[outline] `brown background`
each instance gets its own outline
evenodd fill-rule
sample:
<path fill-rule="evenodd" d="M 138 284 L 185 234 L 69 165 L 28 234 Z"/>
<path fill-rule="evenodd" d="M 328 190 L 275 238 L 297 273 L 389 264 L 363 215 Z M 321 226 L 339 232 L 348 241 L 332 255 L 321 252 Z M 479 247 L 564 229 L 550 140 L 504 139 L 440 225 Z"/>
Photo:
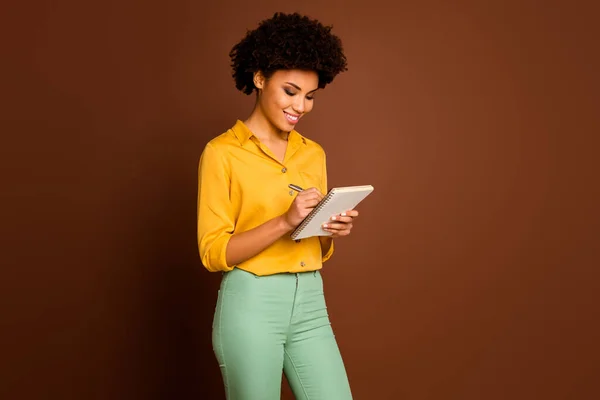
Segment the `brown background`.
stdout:
<path fill-rule="evenodd" d="M 209 339 L 219 275 L 204 271 L 197 256 L 195 232 L 196 166 L 203 144 L 249 114 L 253 99 L 237 93 L 230 78 L 228 51 L 244 32 L 275 11 L 302 11 L 333 25 L 344 41 L 351 68 L 320 95 L 314 111 L 298 130 L 323 144 L 329 156 L 330 185 L 373 184 L 377 191 L 363 206 L 353 235 L 338 242 L 337 252 L 324 271 L 329 307 L 356 399 L 599 399 L 598 300 L 599 280 L 598 153 L 598 35 L 596 9 L 576 2 L 472 2 L 303 1 L 301 6 L 279 2 L 124 1 L 70 1 L 21 2 L 2 6 L 2 202 L 0 399 L 223 399 L 223 389 Z"/>

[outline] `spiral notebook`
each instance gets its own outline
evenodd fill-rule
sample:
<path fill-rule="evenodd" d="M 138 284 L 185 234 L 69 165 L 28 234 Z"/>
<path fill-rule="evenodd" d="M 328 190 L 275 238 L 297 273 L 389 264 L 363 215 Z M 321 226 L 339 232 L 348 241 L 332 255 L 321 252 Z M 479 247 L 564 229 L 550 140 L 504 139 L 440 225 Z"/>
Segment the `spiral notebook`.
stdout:
<path fill-rule="evenodd" d="M 375 189 L 370 185 L 353 186 L 334 188 L 330 190 L 327 194 L 292 233 L 291 238 L 296 240 L 314 236 L 331 236 L 331 233 L 322 229 L 322 225 L 330 220 L 331 217 L 354 208 L 370 194 Z"/>

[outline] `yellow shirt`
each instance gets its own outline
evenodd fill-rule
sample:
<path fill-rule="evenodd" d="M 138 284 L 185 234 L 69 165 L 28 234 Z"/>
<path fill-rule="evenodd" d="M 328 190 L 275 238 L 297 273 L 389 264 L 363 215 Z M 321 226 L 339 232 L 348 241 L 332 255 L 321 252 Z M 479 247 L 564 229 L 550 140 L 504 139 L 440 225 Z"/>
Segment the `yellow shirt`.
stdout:
<path fill-rule="evenodd" d="M 288 233 L 257 255 L 235 266 L 226 264 L 226 247 L 233 234 L 247 231 L 287 211 L 297 193 L 289 188 L 287 184 L 295 184 L 305 188 L 316 187 L 323 193 L 327 193 L 326 160 L 324 150 L 315 142 L 302 136 L 294 130 L 288 135 L 288 144 L 283 163 L 279 162 L 270 150 L 257 139 L 242 121 L 238 120 L 233 127 L 210 141 L 205 147 L 200 158 L 198 175 L 197 230 L 199 250 L 203 265 L 210 271 L 229 271 L 236 267 L 258 275 L 312 271 L 322 268 L 322 263 L 332 256 L 333 244 L 322 252 L 321 243 L 317 236 L 294 242 Z"/>

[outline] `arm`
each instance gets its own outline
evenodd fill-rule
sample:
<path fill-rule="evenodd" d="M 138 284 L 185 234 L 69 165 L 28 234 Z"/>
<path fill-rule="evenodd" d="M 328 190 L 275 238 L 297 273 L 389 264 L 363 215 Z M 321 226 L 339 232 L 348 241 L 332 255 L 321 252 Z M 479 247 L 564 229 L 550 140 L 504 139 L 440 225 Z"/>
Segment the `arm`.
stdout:
<path fill-rule="evenodd" d="M 230 190 L 230 178 L 228 166 L 220 153 L 209 143 L 205 148 L 200 158 L 198 172 L 197 226 L 197 237 L 200 256 L 204 267 L 212 272 L 221 271 L 228 271 L 232 269 L 228 264 L 226 258 L 226 248 L 234 230 L 235 222 L 234 207 L 229 196 Z"/>
<path fill-rule="evenodd" d="M 332 237 L 324 236 L 320 236 L 319 238 L 321 245 L 322 254 L 322 258 L 323 262 L 327 261 L 332 255 L 334 250 L 334 246 Z M 325 153 L 323 153 L 323 162 L 321 180 L 321 185 L 320 189 L 324 196 L 326 195 L 328 190 L 327 176 L 326 157 Z"/>
<path fill-rule="evenodd" d="M 238 264 L 258 254 L 299 224 L 314 207 L 322 197 L 316 189 L 308 189 L 297 195 L 287 212 L 266 222 L 259 226 L 245 232 L 233 234 L 235 226 L 234 206 L 229 198 L 230 188 L 230 175 L 227 164 L 220 153 L 215 148 L 208 144 L 202 154 L 199 167 L 198 212 L 198 242 L 200 254 L 203 264 L 209 271 L 230 271 Z"/>
<path fill-rule="evenodd" d="M 235 265 L 257 255 L 284 235 L 288 233 L 301 223 L 301 222 L 323 197 L 316 188 L 310 188 L 297 195 L 290 207 L 285 213 L 266 222 L 248 231 L 233 235 L 230 240 L 227 249 L 227 261 L 228 265 Z"/>
<path fill-rule="evenodd" d="M 284 235 L 293 229 L 285 220 L 283 215 L 274 218 L 248 231 L 233 235 L 229 241 L 226 251 L 226 260 L 228 265 L 236 265 L 255 256 L 264 250 Z"/>

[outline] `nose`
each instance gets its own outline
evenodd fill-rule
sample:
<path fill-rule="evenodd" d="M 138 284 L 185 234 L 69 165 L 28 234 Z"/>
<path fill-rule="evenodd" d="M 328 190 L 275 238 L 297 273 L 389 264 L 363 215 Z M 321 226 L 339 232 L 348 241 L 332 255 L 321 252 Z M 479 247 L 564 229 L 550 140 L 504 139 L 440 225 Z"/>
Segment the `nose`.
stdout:
<path fill-rule="evenodd" d="M 297 99 L 292 106 L 293 110 L 299 114 L 303 114 L 305 111 L 305 100 L 303 96 L 297 96 Z"/>

